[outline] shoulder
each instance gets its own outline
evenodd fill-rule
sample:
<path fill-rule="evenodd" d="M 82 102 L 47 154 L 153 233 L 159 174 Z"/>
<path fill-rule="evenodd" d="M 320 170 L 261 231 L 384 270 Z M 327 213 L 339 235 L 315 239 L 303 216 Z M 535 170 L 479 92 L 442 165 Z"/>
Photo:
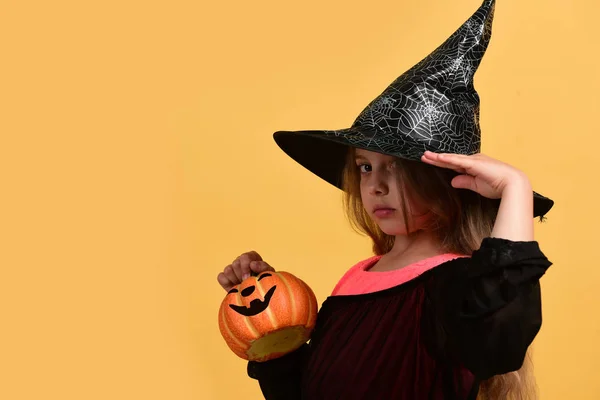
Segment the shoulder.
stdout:
<path fill-rule="evenodd" d="M 460 269 L 468 266 L 473 267 L 486 267 L 486 269 L 495 269 L 499 267 L 506 267 L 526 260 L 538 258 L 545 258 L 537 241 L 517 241 L 496 237 L 489 236 L 482 239 L 479 248 L 475 249 L 471 255 L 456 255 L 439 265 L 446 266 L 450 268 L 439 268 L 440 271 L 446 269 Z"/>
<path fill-rule="evenodd" d="M 482 240 L 479 248 L 474 251 L 470 257 L 457 258 L 449 261 L 438 267 L 427 283 L 428 294 L 445 302 L 451 297 L 483 302 L 480 298 L 498 293 L 504 294 L 515 292 L 522 284 L 535 281 L 541 277 L 552 263 L 546 257 L 541 251 L 537 241 L 516 241 L 495 237 L 487 237 Z"/>

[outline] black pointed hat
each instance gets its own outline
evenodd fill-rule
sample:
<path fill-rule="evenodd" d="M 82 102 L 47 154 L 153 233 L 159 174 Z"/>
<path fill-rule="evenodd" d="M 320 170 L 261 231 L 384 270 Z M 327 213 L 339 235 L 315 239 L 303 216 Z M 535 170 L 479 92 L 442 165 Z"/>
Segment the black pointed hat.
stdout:
<path fill-rule="evenodd" d="M 400 76 L 363 110 L 350 128 L 334 130 L 279 131 L 274 133 L 274 139 L 283 151 L 300 164 L 328 182 L 341 188 L 341 174 L 344 165 L 348 147 L 354 147 L 411 160 L 420 160 L 425 150 L 468 155 L 480 153 L 479 96 L 473 86 L 473 77 L 490 42 L 495 0 L 485 0 L 476 12 L 437 49 Z M 553 200 L 534 192 L 534 217 L 543 216 L 553 207 Z"/>

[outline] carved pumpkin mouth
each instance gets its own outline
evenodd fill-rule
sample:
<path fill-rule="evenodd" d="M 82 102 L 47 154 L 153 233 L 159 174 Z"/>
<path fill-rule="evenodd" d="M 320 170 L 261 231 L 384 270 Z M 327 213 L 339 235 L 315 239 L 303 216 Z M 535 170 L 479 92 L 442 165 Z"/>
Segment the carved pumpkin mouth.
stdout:
<path fill-rule="evenodd" d="M 231 304 L 228 306 L 238 313 L 247 317 L 256 315 L 262 312 L 267 308 L 272 297 L 276 289 L 276 284 L 265 294 L 264 300 L 255 299 L 250 302 L 250 307 L 243 306 L 239 306 Z"/>

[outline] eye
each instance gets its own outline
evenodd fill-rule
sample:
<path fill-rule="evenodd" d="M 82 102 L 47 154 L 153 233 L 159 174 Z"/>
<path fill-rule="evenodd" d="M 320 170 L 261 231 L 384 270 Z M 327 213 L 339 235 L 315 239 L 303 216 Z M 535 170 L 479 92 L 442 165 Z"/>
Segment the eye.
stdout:
<path fill-rule="evenodd" d="M 262 275 L 258 278 L 258 282 L 259 281 L 264 278 L 272 276 L 271 274 L 267 273 L 266 273 Z"/>
<path fill-rule="evenodd" d="M 362 173 L 366 173 L 371 171 L 371 165 L 367 164 L 358 164 L 357 166 L 360 172 Z"/>
<path fill-rule="evenodd" d="M 233 288 L 227 293 L 230 294 L 236 293 L 239 291 L 235 288 Z"/>

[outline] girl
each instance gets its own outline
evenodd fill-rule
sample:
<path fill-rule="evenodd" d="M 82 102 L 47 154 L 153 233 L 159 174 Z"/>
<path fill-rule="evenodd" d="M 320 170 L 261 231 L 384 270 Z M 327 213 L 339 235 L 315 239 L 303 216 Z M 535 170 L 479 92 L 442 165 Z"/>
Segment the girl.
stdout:
<path fill-rule="evenodd" d="M 356 264 L 342 277 L 319 311 L 317 324 L 309 343 L 281 358 L 262 363 L 249 362 L 248 375 L 258 381 L 266 399 L 482 399 L 526 398 L 534 394 L 527 357 L 528 348 L 541 327 L 541 297 L 539 279 L 551 264 L 533 238 L 533 217 L 542 217 L 553 206 L 553 201 L 534 192 L 526 175 L 517 169 L 480 153 L 479 102 L 471 78 L 489 42 L 494 0 L 486 0 L 476 13 L 439 48 L 400 77 L 361 113 L 351 128 L 334 131 L 277 132 L 274 139 L 286 153 L 315 174 L 344 190 L 345 208 L 354 227 L 371 237 L 375 255 Z M 218 276 L 219 283 L 227 291 L 252 273 L 273 270 L 255 251 L 241 255 Z"/>

